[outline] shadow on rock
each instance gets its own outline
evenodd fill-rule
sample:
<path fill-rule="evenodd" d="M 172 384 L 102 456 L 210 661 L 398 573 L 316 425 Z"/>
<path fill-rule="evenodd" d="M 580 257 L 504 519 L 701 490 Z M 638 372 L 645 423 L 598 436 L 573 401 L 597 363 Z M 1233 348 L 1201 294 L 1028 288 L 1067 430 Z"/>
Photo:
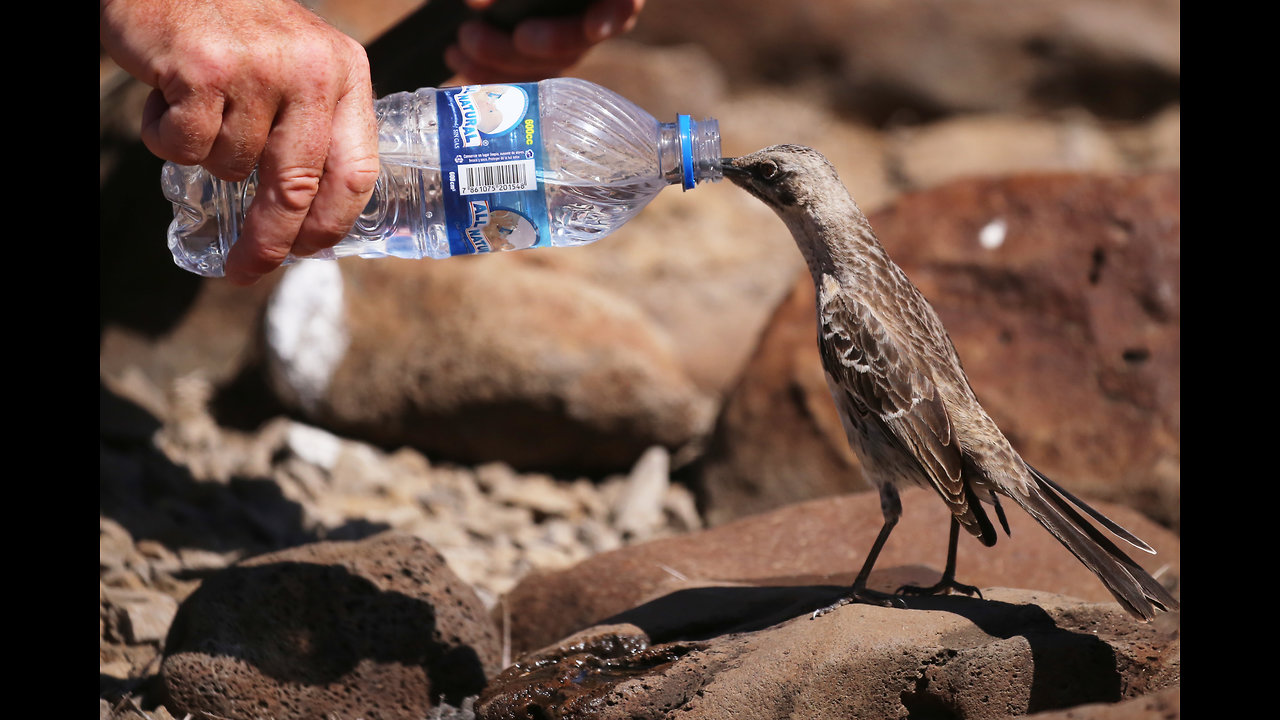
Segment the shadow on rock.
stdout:
<path fill-rule="evenodd" d="M 472 648 L 442 649 L 436 641 L 435 610 L 428 602 L 394 592 L 385 592 L 342 567 L 291 563 L 274 563 L 266 566 L 229 568 L 207 579 L 178 614 L 166 642 L 166 647 L 187 648 L 193 639 L 200 653 L 241 660 L 278 683 L 324 686 L 353 671 L 365 660 L 423 667 L 434 686 L 460 688 L 464 691 L 452 700 L 477 692 L 484 684 L 484 668 Z M 221 610 L 211 617 L 200 617 L 212 597 Z M 242 642 L 248 637 L 255 641 L 249 646 Z"/>
<path fill-rule="evenodd" d="M 847 588 L 829 585 L 723 586 L 684 589 L 667 594 L 526 656 L 493 681 L 476 704 L 480 718 L 606 717 L 783 717 L 1003 717 L 1098 702 L 1111 703 L 1177 682 L 1176 632 L 1136 624 L 1116 608 L 1047 594 L 992 588 L 987 599 L 950 596 L 903 598 L 905 609 L 853 604 L 814 619 L 811 611 L 830 604 Z"/>
<path fill-rule="evenodd" d="M 174 548 L 197 548 L 219 552 L 241 551 L 249 555 L 320 540 L 315 530 L 306 526 L 304 509 L 296 502 L 284 496 L 279 485 L 271 479 L 235 476 L 224 482 L 196 480 L 188 469 L 173 462 L 155 447 L 152 438 L 162 423 L 144 408 L 116 394 L 100 383 L 100 514 L 121 524 L 135 540 L 152 539 Z M 362 521 L 325 533 L 327 538 L 355 539 L 370 536 L 386 529 L 385 525 Z"/>
<path fill-rule="evenodd" d="M 675 591 L 607 619 L 603 624 L 627 623 L 639 627 L 655 643 L 708 639 L 729 634 L 758 631 L 808 613 L 833 602 L 845 589 L 838 586 L 813 585 L 809 586 L 721 586 L 701 587 Z"/>
<path fill-rule="evenodd" d="M 970 646 L 970 641 L 989 642 L 988 638 L 1003 640 L 1021 637 L 1029 648 L 1031 673 L 1028 685 L 1028 712 L 1071 707 L 1082 703 L 1101 702 L 1113 703 L 1122 699 L 1124 682 L 1119 666 L 1120 660 L 1115 649 L 1086 626 L 1077 628 L 1055 620 L 1045 609 L 1033 604 L 1020 604 L 959 596 L 934 596 L 904 599 L 909 609 L 943 611 L 962 617 L 972 623 L 974 630 L 962 629 L 943 638 L 942 644 L 954 647 Z M 903 692 L 902 701 L 913 717 L 948 717 L 955 704 L 946 693 L 938 694 L 938 685 L 925 682 L 928 692 Z"/>
<path fill-rule="evenodd" d="M 439 554 L 417 538 L 388 533 L 362 541 L 317 543 L 255 558 L 209 576 L 182 605 L 166 639 L 162 674 L 171 707 L 229 717 L 303 718 L 336 715 L 342 717 L 420 717 L 441 698 L 454 706 L 480 691 L 498 664 L 497 634 L 476 595 L 450 572 Z"/>
<path fill-rule="evenodd" d="M 1112 648 L 1093 634 L 1060 627 L 1046 611 L 1036 605 L 1019 604 L 959 596 L 901 597 L 907 611 L 938 611 L 951 613 L 969 621 L 975 627 L 968 638 L 962 633 L 951 638 L 961 644 L 984 635 L 994 639 L 1025 638 L 1032 655 L 1033 674 L 1030 689 L 1030 706 L 1040 709 L 1067 707 L 1080 702 L 1113 702 L 1121 699 L 1121 678 L 1116 668 L 1116 655 Z M 676 591 L 606 620 L 605 624 L 630 624 L 642 629 L 652 643 L 677 643 L 710 639 L 720 636 L 758 631 L 798 617 L 803 618 L 835 601 L 847 590 L 847 586 L 811 585 L 763 587 L 707 587 Z M 932 712 L 929 694 L 914 697 L 910 692 L 902 698 L 912 714 Z"/>

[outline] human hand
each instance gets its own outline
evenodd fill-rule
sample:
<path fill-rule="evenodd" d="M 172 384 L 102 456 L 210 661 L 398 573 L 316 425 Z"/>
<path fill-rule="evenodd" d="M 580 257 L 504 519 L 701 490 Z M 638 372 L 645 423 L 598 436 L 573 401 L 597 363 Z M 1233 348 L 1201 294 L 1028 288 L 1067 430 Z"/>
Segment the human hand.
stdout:
<path fill-rule="evenodd" d="M 531 18 L 522 22 L 510 34 L 481 21 L 468 21 L 459 28 L 457 43 L 446 49 L 445 60 L 450 69 L 474 83 L 533 81 L 557 75 L 577 62 L 596 43 L 631 31 L 646 0 L 597 0 L 581 15 L 562 18 Z M 466 0 L 467 5 L 476 10 L 487 9 L 496 0 Z"/>
<path fill-rule="evenodd" d="M 100 39 L 105 50 L 125 71 L 154 88 L 145 105 L 140 138 L 157 157 L 186 165 L 200 165 L 222 180 L 240 181 L 258 167 L 258 185 L 240 237 L 226 257 L 226 278 L 237 284 L 249 284 L 278 267 L 288 254 L 303 256 L 331 246 L 345 236 L 368 201 L 380 171 L 370 69 L 362 46 L 292 0 L 100 0 Z"/>

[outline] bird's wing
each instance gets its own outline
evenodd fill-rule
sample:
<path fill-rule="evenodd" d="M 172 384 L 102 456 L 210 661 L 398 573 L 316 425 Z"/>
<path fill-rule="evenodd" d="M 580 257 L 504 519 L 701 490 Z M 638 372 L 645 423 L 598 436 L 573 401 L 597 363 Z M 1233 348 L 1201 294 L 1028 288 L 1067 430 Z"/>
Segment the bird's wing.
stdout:
<path fill-rule="evenodd" d="M 903 453 L 915 459 L 921 470 L 967 530 L 989 546 L 995 542 L 994 530 L 963 475 L 965 463 L 952 420 L 929 373 L 912 362 L 915 358 L 895 337 L 870 308 L 842 289 L 836 278 L 824 274 L 818 297 L 820 349 L 825 369 L 848 394 L 852 404 L 874 422 L 878 422 Z"/>

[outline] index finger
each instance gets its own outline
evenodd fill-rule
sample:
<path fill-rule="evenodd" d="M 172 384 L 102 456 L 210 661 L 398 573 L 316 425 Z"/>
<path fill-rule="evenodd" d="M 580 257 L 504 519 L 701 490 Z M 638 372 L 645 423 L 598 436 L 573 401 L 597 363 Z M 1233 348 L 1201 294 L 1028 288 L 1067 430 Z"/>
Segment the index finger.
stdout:
<path fill-rule="evenodd" d="M 298 233 L 293 252 L 297 255 L 307 255 L 335 244 L 348 234 L 372 194 L 381 170 L 378 152 L 378 132 L 371 85 L 367 71 L 352 73 L 351 89 L 339 100 L 333 114 L 331 136 L 320 186 L 310 210 Z"/>

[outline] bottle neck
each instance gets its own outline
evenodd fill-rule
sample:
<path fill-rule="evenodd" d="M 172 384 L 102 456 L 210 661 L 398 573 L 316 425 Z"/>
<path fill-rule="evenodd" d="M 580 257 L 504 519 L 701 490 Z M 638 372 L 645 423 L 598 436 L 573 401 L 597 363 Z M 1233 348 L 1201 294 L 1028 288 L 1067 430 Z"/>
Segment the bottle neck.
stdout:
<path fill-rule="evenodd" d="M 675 123 L 663 123 L 659 125 L 659 165 L 664 179 L 670 184 L 681 184 L 685 190 L 695 187 L 697 183 L 708 181 L 719 181 L 722 177 L 720 162 L 721 152 L 721 143 L 717 119 L 711 118 L 698 121 L 686 115 L 679 115 Z"/>

